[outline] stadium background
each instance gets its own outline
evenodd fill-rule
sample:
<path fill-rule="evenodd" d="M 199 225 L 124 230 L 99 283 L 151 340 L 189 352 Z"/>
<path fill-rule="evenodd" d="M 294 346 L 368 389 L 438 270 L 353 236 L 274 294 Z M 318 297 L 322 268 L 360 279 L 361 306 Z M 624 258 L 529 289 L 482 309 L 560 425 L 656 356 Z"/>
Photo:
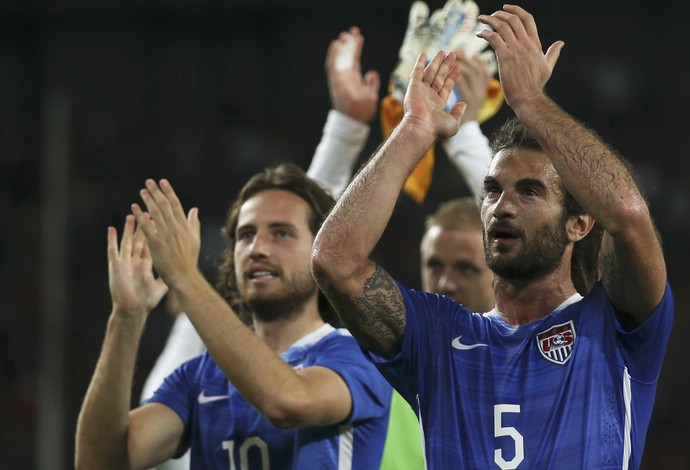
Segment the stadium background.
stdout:
<path fill-rule="evenodd" d="M 377 69 L 385 82 L 396 61 L 411 2 L 398 0 L 294 1 L 262 0 L 218 1 L 10 0 L 0 4 L 0 332 L 0 469 L 56 469 L 72 467 L 76 416 L 97 358 L 109 310 L 105 249 L 107 225 L 119 226 L 146 177 L 171 179 L 186 206 L 200 206 L 204 243 L 201 264 L 212 279 L 214 258 L 221 246 L 219 231 L 227 208 L 243 181 L 264 166 L 288 160 L 307 168 L 330 106 L 323 65 L 327 45 L 340 31 L 357 24 L 366 38 L 362 69 Z M 687 235 L 690 231 L 690 187 L 687 168 L 690 121 L 688 2 L 623 0 L 527 1 L 521 3 L 534 14 L 545 46 L 560 38 L 567 43 L 547 91 L 557 102 L 591 127 L 634 164 L 662 235 L 677 303 L 675 328 L 660 382 L 643 465 L 646 469 L 690 469 L 690 431 L 688 311 L 690 304 Z M 439 157 L 431 193 L 421 208 L 403 198 L 376 253 L 376 259 L 408 286 L 419 287 L 418 247 L 424 216 L 446 199 L 468 193 L 455 169 Z M 172 321 L 162 307 L 153 312 L 143 340 L 133 394 L 135 398 L 165 339 Z M 487 135 L 511 113 L 506 107 L 482 127 Z M 382 137 L 375 125 L 363 158 L 372 152 Z M 499 1 L 477 0 L 483 13 L 490 13 L 502 5 Z M 444 3 L 429 0 L 432 11 Z"/>

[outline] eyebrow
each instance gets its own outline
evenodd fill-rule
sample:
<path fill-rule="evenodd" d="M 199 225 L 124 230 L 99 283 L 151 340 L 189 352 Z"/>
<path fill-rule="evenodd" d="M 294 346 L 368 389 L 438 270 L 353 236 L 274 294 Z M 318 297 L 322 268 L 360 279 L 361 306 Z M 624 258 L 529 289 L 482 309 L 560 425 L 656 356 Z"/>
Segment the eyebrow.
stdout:
<path fill-rule="evenodd" d="M 525 178 L 517 181 L 515 185 L 517 187 L 537 187 L 541 189 L 547 190 L 548 189 L 545 183 L 541 180 L 534 178 Z M 484 179 L 484 185 L 488 185 L 493 184 L 500 186 L 502 186 L 497 179 L 491 176 L 486 176 Z"/>
<path fill-rule="evenodd" d="M 271 222 L 268 226 L 270 229 L 285 228 L 296 230 L 296 225 L 292 223 L 285 221 L 274 221 L 276 222 Z M 248 223 L 237 227 L 236 230 L 238 232 L 241 230 L 249 228 L 255 228 L 257 224 Z"/>

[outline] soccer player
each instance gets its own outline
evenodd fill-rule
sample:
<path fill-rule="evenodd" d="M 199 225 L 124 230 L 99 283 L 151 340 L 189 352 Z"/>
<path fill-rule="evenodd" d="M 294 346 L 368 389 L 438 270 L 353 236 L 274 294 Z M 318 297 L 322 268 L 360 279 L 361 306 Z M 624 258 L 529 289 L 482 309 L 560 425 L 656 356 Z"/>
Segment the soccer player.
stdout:
<path fill-rule="evenodd" d="M 191 467 L 209 469 L 378 468 L 386 436 L 391 388 L 362 354 L 352 336 L 326 323 L 335 318 L 317 288 L 308 267 L 313 237 L 334 200 L 294 165 L 284 165 L 257 174 L 245 185 L 230 210 L 225 228 L 228 244 L 220 271 L 226 298 L 221 297 L 204 279 L 197 265 L 200 244 L 198 210 L 192 209 L 186 218 L 179 200 L 168 182 L 148 180 L 141 194 L 148 212 L 134 204 L 126 222 L 119 249 L 115 228 L 108 229 L 108 253 L 112 310 L 101 356 L 81 411 L 77 428 L 76 468 L 148 468 L 192 448 Z M 210 351 L 178 368 L 145 404 L 129 412 L 130 394 L 137 347 L 148 313 L 159 301 L 169 287 Z M 153 279 L 152 263 L 161 278 Z M 236 313 L 251 322 L 249 329 Z"/>
<path fill-rule="evenodd" d="M 425 54 L 420 54 L 408 87 L 404 120 L 348 187 L 316 237 L 311 266 L 319 284 L 375 364 L 421 416 L 429 468 L 638 468 L 673 316 L 673 305 L 661 245 L 646 203 L 625 164 L 592 132 L 585 128 L 546 96 L 544 90 L 564 43 L 556 42 L 543 53 L 535 22 L 530 14 L 518 6 L 507 5 L 492 15 L 479 18 L 494 29 L 479 33 L 496 51 L 505 98 L 517 116 L 494 142 L 495 154 L 485 181 L 481 211 L 488 263 L 494 274 L 496 304 L 492 312 L 477 315 L 439 296 L 407 290 L 368 257 L 385 228 L 406 177 L 433 141 L 457 131 L 465 105 L 459 104 L 449 114 L 442 107 L 460 73 L 454 54 L 438 53 L 425 68 Z M 605 250 L 598 249 L 603 230 Z M 601 280 L 596 273 L 601 254 Z"/>

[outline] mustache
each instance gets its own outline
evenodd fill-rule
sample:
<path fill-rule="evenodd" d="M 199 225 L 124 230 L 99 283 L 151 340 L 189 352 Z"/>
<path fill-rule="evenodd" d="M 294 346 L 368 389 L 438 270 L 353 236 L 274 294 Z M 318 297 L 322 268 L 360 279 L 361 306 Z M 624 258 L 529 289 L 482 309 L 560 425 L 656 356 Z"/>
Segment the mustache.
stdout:
<path fill-rule="evenodd" d="M 485 231 L 485 232 L 490 238 L 499 234 L 506 234 L 512 237 L 523 237 L 523 230 L 519 227 L 508 220 L 504 219 L 496 221 L 488 226 Z"/>

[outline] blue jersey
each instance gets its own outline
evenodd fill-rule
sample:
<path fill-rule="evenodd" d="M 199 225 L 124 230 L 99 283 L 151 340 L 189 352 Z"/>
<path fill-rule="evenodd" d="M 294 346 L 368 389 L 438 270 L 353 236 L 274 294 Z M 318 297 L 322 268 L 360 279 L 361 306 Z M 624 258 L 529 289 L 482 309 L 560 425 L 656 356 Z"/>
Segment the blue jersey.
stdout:
<path fill-rule="evenodd" d="M 484 314 L 473 313 L 445 297 L 401 289 L 407 311 L 407 322 L 401 353 L 389 361 L 369 355 L 385 376 L 420 415 L 424 437 L 427 462 L 430 469 L 633 469 L 640 466 L 646 433 L 652 411 L 657 382 L 670 333 L 673 314 L 673 298 L 668 284 L 661 302 L 646 322 L 632 331 L 625 331 L 618 322 L 615 310 L 602 285 L 598 283 L 585 298 L 576 295 L 547 316 L 531 323 L 517 327 L 506 324 L 495 311 Z"/>
<path fill-rule="evenodd" d="M 335 371 L 345 380 L 351 393 L 353 406 L 351 415 L 346 422 L 326 427 L 295 429 L 280 429 L 275 427 L 243 397 L 217 366 L 208 353 L 187 362 L 169 376 L 148 402 L 160 402 L 173 409 L 180 417 L 185 425 L 185 449 L 191 447 L 191 468 L 202 469 L 376 469 L 380 463 L 385 442 L 392 388 L 363 355 L 353 338 L 344 330 L 336 330 L 328 324 L 305 336 L 281 354 L 282 358 L 295 369 L 317 366 L 327 367 Z"/>

